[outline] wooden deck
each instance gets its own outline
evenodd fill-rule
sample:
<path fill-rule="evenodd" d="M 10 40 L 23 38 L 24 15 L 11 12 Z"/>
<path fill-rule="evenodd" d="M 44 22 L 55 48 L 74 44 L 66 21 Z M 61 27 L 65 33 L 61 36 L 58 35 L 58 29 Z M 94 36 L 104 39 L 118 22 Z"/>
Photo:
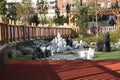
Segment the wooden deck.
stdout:
<path fill-rule="evenodd" d="M 4 67 L 0 70 L 0 80 L 119 80 L 120 78 L 120 60 L 110 61 L 100 61 L 78 60 L 71 60 L 69 61 L 65 60 L 55 61 L 49 60 L 45 60 L 39 61 L 41 60 L 31 61 L 16 61 L 12 60 L 14 61 L 8 61 L 6 62 Z"/>

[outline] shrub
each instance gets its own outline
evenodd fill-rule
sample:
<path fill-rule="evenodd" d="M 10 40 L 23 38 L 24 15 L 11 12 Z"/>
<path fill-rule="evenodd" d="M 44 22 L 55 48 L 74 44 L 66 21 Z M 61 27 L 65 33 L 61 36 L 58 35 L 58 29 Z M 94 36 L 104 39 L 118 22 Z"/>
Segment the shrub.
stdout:
<path fill-rule="evenodd" d="M 103 33 L 99 33 L 99 34 L 98 38 L 96 35 L 88 35 L 84 37 L 83 36 L 79 36 L 79 38 L 75 39 L 79 41 L 82 40 L 89 44 L 91 42 L 96 42 L 100 40 L 103 40 L 105 36 L 105 32 L 103 35 Z M 114 32 L 110 32 L 110 36 L 111 42 L 117 42 L 118 40 L 119 38 L 120 40 L 120 31 L 116 31 Z"/>
<path fill-rule="evenodd" d="M 75 39 L 79 41 L 82 40 L 89 44 L 91 42 L 97 42 L 99 40 L 103 40 L 104 36 L 104 34 L 99 34 L 98 38 L 96 35 L 87 35 L 86 37 L 80 36 L 79 37 L 79 38 Z"/>
<path fill-rule="evenodd" d="M 110 32 L 111 43 L 112 42 L 117 42 L 118 40 L 119 38 L 120 40 L 120 31 L 116 31 L 114 32 Z"/>

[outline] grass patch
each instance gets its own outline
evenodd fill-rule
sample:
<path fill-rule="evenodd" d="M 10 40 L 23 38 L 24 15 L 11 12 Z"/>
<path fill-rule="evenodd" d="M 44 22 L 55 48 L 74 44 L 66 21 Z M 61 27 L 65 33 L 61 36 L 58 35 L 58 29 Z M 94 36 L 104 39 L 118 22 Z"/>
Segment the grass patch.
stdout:
<path fill-rule="evenodd" d="M 118 50 L 117 50 L 110 52 L 96 52 L 95 54 L 95 58 L 94 56 L 93 60 L 120 60 L 120 49 Z"/>

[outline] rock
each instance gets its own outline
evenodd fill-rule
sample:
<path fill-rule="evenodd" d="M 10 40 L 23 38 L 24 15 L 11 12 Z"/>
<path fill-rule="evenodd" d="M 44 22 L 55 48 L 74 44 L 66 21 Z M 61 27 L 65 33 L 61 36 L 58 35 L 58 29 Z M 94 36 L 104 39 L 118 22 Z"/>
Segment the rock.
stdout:
<path fill-rule="evenodd" d="M 73 48 L 72 47 L 68 45 L 67 47 L 66 45 L 67 50 L 72 50 Z"/>
<path fill-rule="evenodd" d="M 24 54 L 18 50 L 16 50 L 16 56 L 22 56 Z"/>
<path fill-rule="evenodd" d="M 89 49 L 87 52 L 86 58 L 88 59 L 92 59 L 94 56 L 94 54 L 95 50 L 90 48 Z"/>
<path fill-rule="evenodd" d="M 89 59 L 87 60 L 91 59 L 90 60 L 94 57 L 95 50 L 90 48 L 87 50 L 82 50 L 78 52 L 78 57 L 81 59 Z"/>
<path fill-rule="evenodd" d="M 45 52 L 46 47 L 42 47 L 44 46 L 40 47 L 40 49 L 43 51 L 41 52 Z"/>
<path fill-rule="evenodd" d="M 81 59 L 86 59 L 86 51 L 81 51 L 78 53 L 78 57 Z"/>
<path fill-rule="evenodd" d="M 80 50 L 83 50 L 83 44 L 82 40 L 80 40 L 79 47 Z"/>
<path fill-rule="evenodd" d="M 90 42 L 90 45 L 96 45 L 96 42 Z"/>
<path fill-rule="evenodd" d="M 78 41 L 73 41 L 73 48 L 78 48 L 79 46 L 79 45 Z"/>
<path fill-rule="evenodd" d="M 23 50 L 23 54 L 30 54 L 34 53 L 34 49 L 30 47 L 25 47 L 21 50 Z"/>

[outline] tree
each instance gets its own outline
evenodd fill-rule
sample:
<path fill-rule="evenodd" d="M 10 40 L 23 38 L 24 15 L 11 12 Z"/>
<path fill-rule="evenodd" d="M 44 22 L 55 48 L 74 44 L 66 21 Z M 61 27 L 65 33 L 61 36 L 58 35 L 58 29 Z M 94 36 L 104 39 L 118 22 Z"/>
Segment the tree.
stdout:
<path fill-rule="evenodd" d="M 59 9 L 57 5 L 55 5 L 55 12 L 56 16 L 54 21 L 56 21 L 54 22 L 60 24 L 60 13 Z"/>
<path fill-rule="evenodd" d="M 5 6 L 6 6 L 6 0 L 0 0 L 0 14 L 4 19 L 5 17 L 6 13 L 6 9 L 7 10 Z"/>
<path fill-rule="evenodd" d="M 90 16 L 92 19 L 92 23 L 94 23 L 95 17 L 95 10 L 96 12 L 95 5 L 95 1 L 91 1 L 88 5 L 90 10 L 89 9 Z"/>
<path fill-rule="evenodd" d="M 88 26 L 89 18 L 90 14 L 89 10 L 90 10 L 88 6 L 80 6 L 76 13 L 75 12 L 74 18 L 76 18 L 77 27 L 78 25 L 79 27 L 79 33 L 85 35 L 87 34 Z"/>
<path fill-rule="evenodd" d="M 41 2 L 38 1 L 38 5 L 37 3 L 38 7 L 40 16 L 40 23 L 44 24 L 43 25 L 48 22 L 46 17 L 48 8 L 45 1 L 43 0 L 39 1 Z"/>
<path fill-rule="evenodd" d="M 29 19 L 29 23 L 31 26 L 31 23 L 35 23 L 37 27 L 39 23 L 40 22 L 37 14 L 35 14 Z"/>
<path fill-rule="evenodd" d="M 89 8 L 87 7 L 81 7 L 79 11 L 80 15 L 78 20 L 77 21 L 77 25 L 80 26 L 80 33 L 85 34 L 87 33 L 88 24 L 89 18 Z"/>
<path fill-rule="evenodd" d="M 6 13 L 6 6 L 5 8 L 6 4 L 6 0 L 0 0 L 0 15 L 5 15 Z"/>
<path fill-rule="evenodd" d="M 74 22 L 76 22 L 77 26 L 79 26 L 79 34 L 82 34 L 82 35 L 87 35 L 87 31 L 89 27 L 88 27 L 88 23 L 90 21 L 90 15 L 92 17 L 92 21 L 94 22 L 94 17 L 95 17 L 95 8 L 94 8 L 95 3 L 93 2 L 94 0 L 92 0 L 92 2 L 91 3 L 90 2 L 88 6 L 84 6 L 84 5 L 82 5 L 82 2 L 81 2 L 81 4 L 79 4 L 78 0 L 76 1 L 76 9 L 75 8 L 73 12 L 74 12 L 73 19 Z M 81 0 L 81 1 L 83 1 Z"/>
<path fill-rule="evenodd" d="M 80 4 L 82 7 L 83 3 L 83 2 L 84 1 L 80 0 Z"/>
<path fill-rule="evenodd" d="M 60 12 L 58 6 L 56 4 L 55 9 L 56 19 L 55 17 L 54 22 L 60 25 L 64 25 L 63 24 L 68 22 L 68 20 L 64 15 L 60 15 Z"/>
<path fill-rule="evenodd" d="M 56 4 L 55 9 L 55 13 L 58 19 L 60 16 L 60 12 L 58 6 Z"/>
<path fill-rule="evenodd" d="M 22 2 L 17 4 L 16 7 L 17 18 L 21 20 L 24 24 L 27 24 L 29 20 L 29 19 L 32 15 L 33 13 L 33 9 L 31 4 L 31 0 L 22 0 Z"/>
<path fill-rule="evenodd" d="M 70 10 L 70 5 L 68 4 L 67 3 L 66 7 L 67 19 L 67 24 L 69 22 Z"/>
<path fill-rule="evenodd" d="M 16 21 L 16 9 L 15 4 L 17 3 L 13 3 L 9 9 L 8 7 L 6 18 L 9 19 Z"/>

